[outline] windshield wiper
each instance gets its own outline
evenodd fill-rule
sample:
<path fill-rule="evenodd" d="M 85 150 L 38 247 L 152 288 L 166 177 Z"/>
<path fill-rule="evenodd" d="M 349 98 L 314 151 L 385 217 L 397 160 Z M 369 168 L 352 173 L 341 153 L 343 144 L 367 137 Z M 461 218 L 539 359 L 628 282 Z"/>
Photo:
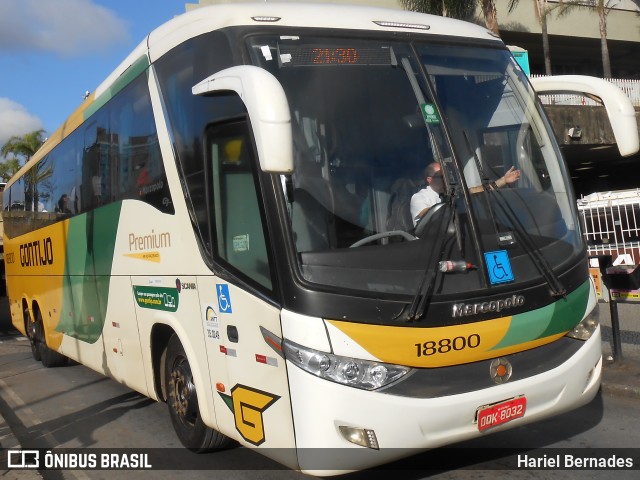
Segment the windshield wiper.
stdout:
<path fill-rule="evenodd" d="M 532 240 L 530 235 L 520 221 L 520 220 L 509 204 L 504 198 L 502 193 L 497 190 L 489 190 L 499 197 L 501 201 L 496 202 L 513 227 L 525 252 L 536 266 L 545 279 L 550 288 L 553 297 L 566 297 L 567 293 L 566 289 L 555 273 L 542 253 Z"/>
<path fill-rule="evenodd" d="M 467 132 L 463 129 L 463 135 L 466 141 L 467 147 L 472 154 L 478 170 L 481 176 L 481 182 L 487 203 L 488 211 L 494 226 L 494 230 L 500 244 L 500 232 L 493 211 L 489 197 L 493 194 L 500 196 L 500 201 L 496 202 L 513 227 L 519 238 L 525 252 L 536 266 L 545 279 L 551 290 L 552 296 L 557 297 L 565 297 L 567 294 L 566 290 L 540 250 L 532 240 L 530 235 L 522 225 L 517 215 L 512 209 L 499 190 L 492 187 L 484 172 L 483 166 L 474 149 L 472 149 L 468 138 Z"/>
<path fill-rule="evenodd" d="M 467 149 L 472 156 L 476 165 L 476 167 L 480 175 L 482 191 L 486 200 L 488 212 L 491 219 L 496 236 L 499 240 L 498 244 L 503 244 L 500 240 L 501 237 L 499 228 L 489 198 L 490 193 L 493 189 L 490 181 L 486 174 L 482 164 L 482 162 L 471 145 L 466 129 L 462 129 L 463 138 L 464 138 Z"/>
<path fill-rule="evenodd" d="M 444 251 L 444 246 L 447 236 L 446 232 L 450 224 L 453 220 L 455 210 L 454 205 L 454 195 L 447 195 L 446 200 L 441 210 L 448 208 L 450 211 L 436 212 L 436 215 L 440 215 L 440 220 L 435 231 L 435 243 L 428 258 L 425 269 L 422 275 L 418 290 L 413 300 L 406 317 L 407 321 L 416 321 L 421 319 L 425 313 L 428 301 L 431 297 L 431 293 L 434 287 L 438 269 L 436 267 L 437 262 L 443 257 Z"/>

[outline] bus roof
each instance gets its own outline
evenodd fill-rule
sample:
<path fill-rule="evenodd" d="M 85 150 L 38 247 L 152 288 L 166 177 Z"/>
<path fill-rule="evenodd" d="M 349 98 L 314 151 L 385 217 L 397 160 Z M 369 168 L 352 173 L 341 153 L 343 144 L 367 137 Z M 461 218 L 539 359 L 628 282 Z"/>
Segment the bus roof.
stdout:
<path fill-rule="evenodd" d="M 449 18 L 395 9 L 350 5 L 308 3 L 239 3 L 213 5 L 197 8 L 173 18 L 150 33 L 102 83 L 84 101 L 50 137 L 23 168 L 7 183 L 8 187 L 30 167 L 41 159 L 138 74 L 174 47 L 193 37 L 229 26 L 269 25 L 287 27 L 308 27 L 358 30 L 407 32 L 417 34 L 455 36 L 465 38 L 501 41 L 487 29 L 471 23 Z"/>

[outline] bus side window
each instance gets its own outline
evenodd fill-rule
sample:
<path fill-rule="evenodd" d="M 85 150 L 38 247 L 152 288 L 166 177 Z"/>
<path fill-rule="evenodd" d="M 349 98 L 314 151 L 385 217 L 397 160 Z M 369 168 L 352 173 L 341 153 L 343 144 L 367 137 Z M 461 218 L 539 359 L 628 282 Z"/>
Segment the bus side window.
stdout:
<path fill-rule="evenodd" d="M 84 135 L 84 157 L 82 163 L 82 184 L 87 186 L 82 201 L 82 211 L 87 211 L 108 203 L 110 199 L 109 158 L 111 143 L 107 114 L 100 112 L 95 115 L 94 121 L 86 127 Z"/>
<path fill-rule="evenodd" d="M 208 204 L 214 219 L 214 251 L 217 257 L 254 281 L 271 291 L 272 283 L 263 217 L 260 206 L 257 178 L 254 174 L 255 158 L 252 141 L 249 136 L 245 120 L 213 125 L 207 131 L 207 176 L 210 186 L 208 190 Z"/>

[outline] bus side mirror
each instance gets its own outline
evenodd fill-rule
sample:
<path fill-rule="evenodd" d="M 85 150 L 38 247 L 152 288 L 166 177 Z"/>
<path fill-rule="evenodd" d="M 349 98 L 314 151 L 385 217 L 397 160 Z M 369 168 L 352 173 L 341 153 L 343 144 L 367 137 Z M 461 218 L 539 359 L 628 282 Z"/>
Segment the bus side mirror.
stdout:
<path fill-rule="evenodd" d="M 554 76 L 536 78 L 529 78 L 537 94 L 545 93 L 577 93 L 599 98 L 604 104 L 621 156 L 629 156 L 639 152 L 639 142 L 638 129 L 634 107 L 630 100 L 620 88 L 605 80 L 595 77 L 572 75 Z"/>
<path fill-rule="evenodd" d="M 293 173 L 293 154 L 291 121 L 290 112 L 286 95 L 281 85 L 273 75 L 264 69 L 255 66 L 243 65 L 229 68 L 210 76 L 193 87 L 191 92 L 195 95 L 205 95 L 218 92 L 231 91 L 236 92 L 243 101 L 247 109 L 253 130 L 261 169 L 266 172 L 275 173 Z"/>

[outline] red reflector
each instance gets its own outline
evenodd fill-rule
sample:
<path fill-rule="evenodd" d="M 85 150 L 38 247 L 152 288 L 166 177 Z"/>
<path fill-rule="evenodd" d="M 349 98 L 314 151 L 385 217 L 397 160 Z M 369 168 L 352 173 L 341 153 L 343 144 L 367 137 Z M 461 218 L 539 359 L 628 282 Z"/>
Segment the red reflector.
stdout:
<path fill-rule="evenodd" d="M 217 384 L 216 382 L 216 388 L 219 392 L 223 392 L 224 393 L 226 389 L 225 388 L 224 384 L 218 382 Z"/>
<path fill-rule="evenodd" d="M 225 346 L 221 345 L 220 346 L 220 352 L 223 352 L 221 353 L 227 354 L 227 350 Z"/>
<path fill-rule="evenodd" d="M 256 360 L 258 363 L 262 363 L 266 364 L 267 362 L 267 357 L 264 355 L 256 354 L 255 356 Z"/>

